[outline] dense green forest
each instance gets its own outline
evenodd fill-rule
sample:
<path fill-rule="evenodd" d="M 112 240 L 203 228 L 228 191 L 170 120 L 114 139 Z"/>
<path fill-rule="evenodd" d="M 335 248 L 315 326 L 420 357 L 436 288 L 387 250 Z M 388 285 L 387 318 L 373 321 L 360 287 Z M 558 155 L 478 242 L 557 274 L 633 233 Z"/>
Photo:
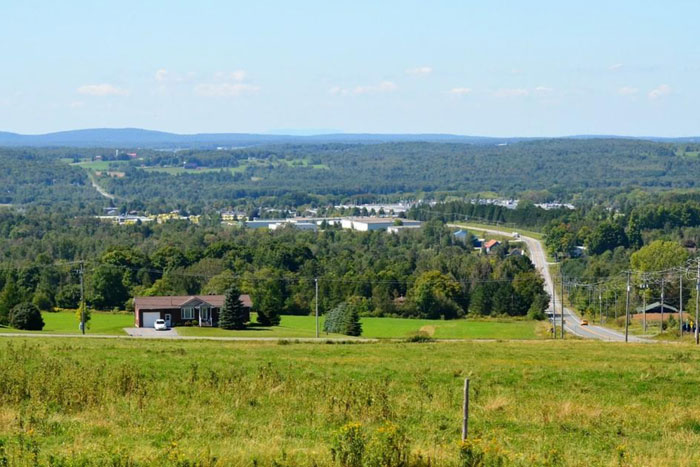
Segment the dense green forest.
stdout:
<path fill-rule="evenodd" d="M 20 150 L 0 149 L 0 187 L 0 204 L 37 205 L 60 205 L 71 204 L 79 208 L 101 200 L 99 195 L 91 185 L 86 173 L 79 168 L 70 166 L 41 150 Z"/>
<path fill-rule="evenodd" d="M 617 139 L 556 139 L 519 142 L 503 146 L 447 143 L 313 144 L 255 147 L 216 151 L 185 150 L 173 151 L 58 148 L 52 149 L 0 150 L 0 157 L 8 170 L 2 174 L 4 185 L 12 187 L 3 193 L 2 202 L 16 204 L 45 204 L 71 200 L 89 203 L 96 200 L 84 172 L 91 171 L 101 185 L 121 202 L 139 209 L 161 211 L 177 208 L 198 212 L 250 202 L 280 207 L 321 206 L 328 203 L 360 199 L 368 201 L 401 197 L 442 199 L 450 195 L 467 195 L 486 192 L 538 201 L 612 198 L 631 189 L 660 190 L 697 189 L 700 161 L 697 145 Z"/>
<path fill-rule="evenodd" d="M 314 279 L 319 281 L 321 311 L 326 312 L 341 303 L 348 303 L 363 315 L 419 317 L 452 319 L 470 313 L 480 315 L 541 315 L 549 300 L 543 289 L 543 281 L 525 256 L 507 256 L 508 245 L 488 256 L 474 250 L 470 241 L 457 241 L 440 221 L 429 222 L 420 230 L 394 236 L 383 232 L 352 232 L 332 228 L 319 232 L 305 232 L 289 229 L 271 231 L 224 227 L 214 220 L 203 219 L 200 225 L 179 221 L 158 225 L 119 226 L 100 222 L 88 217 L 71 217 L 60 214 L 20 214 L 0 211 L 0 234 L 4 240 L 0 245 L 0 318 L 19 302 L 32 301 L 42 309 L 76 308 L 79 296 L 78 260 L 84 261 L 87 300 L 90 306 L 99 309 L 127 308 L 133 295 L 222 293 L 233 284 L 252 296 L 255 308 L 265 307 L 290 314 L 308 314 L 314 307 Z"/>

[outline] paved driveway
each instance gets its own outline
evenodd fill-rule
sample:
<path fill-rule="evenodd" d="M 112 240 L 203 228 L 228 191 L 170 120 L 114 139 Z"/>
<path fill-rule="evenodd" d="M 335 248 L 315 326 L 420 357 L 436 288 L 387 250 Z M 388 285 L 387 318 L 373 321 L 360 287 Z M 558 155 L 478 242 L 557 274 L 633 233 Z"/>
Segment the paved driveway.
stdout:
<path fill-rule="evenodd" d="M 177 338 L 178 335 L 175 329 L 171 329 L 164 331 L 158 331 L 153 328 L 124 328 L 128 335 L 133 337 L 148 338 Z"/>

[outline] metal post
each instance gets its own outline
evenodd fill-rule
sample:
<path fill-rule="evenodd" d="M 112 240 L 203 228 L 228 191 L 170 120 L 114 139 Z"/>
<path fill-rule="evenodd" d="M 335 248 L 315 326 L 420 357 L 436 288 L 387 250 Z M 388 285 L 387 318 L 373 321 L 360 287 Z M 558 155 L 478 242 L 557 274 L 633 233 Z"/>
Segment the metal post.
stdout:
<path fill-rule="evenodd" d="M 319 336 L 319 306 L 318 299 L 319 301 L 318 292 L 318 278 L 314 278 L 315 284 L 315 324 L 316 328 L 315 333 L 317 339 Z"/>
<path fill-rule="evenodd" d="M 628 270 L 627 277 L 626 300 L 626 304 L 625 327 L 625 342 L 628 342 L 629 330 L 630 312 L 629 308 L 630 304 L 630 273 Z"/>
<path fill-rule="evenodd" d="M 469 407 L 469 386 L 470 382 L 469 378 L 466 378 L 464 384 L 463 409 L 462 435 L 462 441 L 465 441 L 468 435 L 468 429 Z"/>
<path fill-rule="evenodd" d="M 80 278 L 80 291 L 81 297 L 80 301 L 81 313 L 81 320 L 80 325 L 81 331 L 84 336 L 85 332 L 85 308 L 84 285 L 84 266 L 82 261 L 80 261 L 80 268 L 79 272 Z"/>

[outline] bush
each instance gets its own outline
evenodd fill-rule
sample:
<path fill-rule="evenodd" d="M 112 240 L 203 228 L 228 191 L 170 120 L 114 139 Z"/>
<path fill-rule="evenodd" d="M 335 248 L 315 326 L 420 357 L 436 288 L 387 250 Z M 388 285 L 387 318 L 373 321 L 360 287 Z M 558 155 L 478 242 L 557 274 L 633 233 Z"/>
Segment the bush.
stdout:
<path fill-rule="evenodd" d="M 417 343 L 432 342 L 436 339 L 434 339 L 427 333 L 423 331 L 418 331 L 417 333 L 409 337 L 405 340 L 405 342 L 410 343 Z"/>
<path fill-rule="evenodd" d="M 535 308 L 531 307 L 527 314 L 528 318 L 533 320 L 542 321 L 546 319 L 546 315 L 545 314 L 542 310 Z"/>
<path fill-rule="evenodd" d="M 18 304 L 10 311 L 10 326 L 11 326 L 17 329 L 26 330 L 42 330 L 44 326 L 44 322 L 39 309 L 34 304 L 27 302 Z"/>
<path fill-rule="evenodd" d="M 38 308 L 42 311 L 46 311 L 49 312 L 53 311 L 53 305 L 51 300 L 47 293 L 41 291 L 37 291 L 34 295 L 32 299 L 32 303 Z"/>

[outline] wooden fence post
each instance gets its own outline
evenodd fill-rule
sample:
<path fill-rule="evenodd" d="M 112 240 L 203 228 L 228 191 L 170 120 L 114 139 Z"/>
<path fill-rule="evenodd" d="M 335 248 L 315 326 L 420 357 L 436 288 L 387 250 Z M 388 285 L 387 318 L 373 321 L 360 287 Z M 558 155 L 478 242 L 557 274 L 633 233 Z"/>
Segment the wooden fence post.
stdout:
<path fill-rule="evenodd" d="M 469 407 L 469 386 L 470 382 L 469 378 L 466 378 L 464 384 L 463 409 L 462 435 L 462 441 L 465 441 L 468 435 L 468 429 Z"/>

